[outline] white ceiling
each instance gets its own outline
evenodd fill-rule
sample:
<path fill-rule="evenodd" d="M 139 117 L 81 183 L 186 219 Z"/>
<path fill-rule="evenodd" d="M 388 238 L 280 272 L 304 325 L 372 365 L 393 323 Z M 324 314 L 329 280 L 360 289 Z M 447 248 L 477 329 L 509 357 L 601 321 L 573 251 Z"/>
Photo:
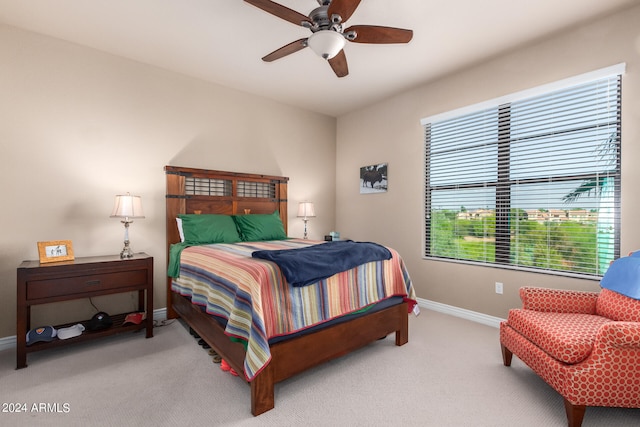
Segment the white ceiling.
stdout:
<path fill-rule="evenodd" d="M 366 24 L 405 28 L 414 30 L 413 40 L 407 45 L 377 45 L 348 43 L 345 49 L 349 67 L 349 76 L 338 79 L 328 65 L 308 48 L 271 63 L 262 62 L 261 57 L 286 44 L 309 35 L 309 31 L 267 13 L 241 0 L 0 0 L 0 22 L 87 46 L 117 55 L 332 116 L 337 116 L 529 42 L 549 35 L 561 29 L 637 4 L 638 0 L 363 0 L 346 25 Z M 319 5 L 316 0 L 278 0 L 277 2 L 306 15 Z"/>

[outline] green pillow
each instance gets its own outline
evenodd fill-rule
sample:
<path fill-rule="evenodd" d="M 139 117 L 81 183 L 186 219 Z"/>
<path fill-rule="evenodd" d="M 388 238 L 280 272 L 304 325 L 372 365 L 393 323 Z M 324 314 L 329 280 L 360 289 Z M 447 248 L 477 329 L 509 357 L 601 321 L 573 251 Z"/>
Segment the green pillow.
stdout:
<path fill-rule="evenodd" d="M 232 216 L 228 215 L 210 214 L 182 214 L 177 216 L 182 220 L 182 226 L 184 234 L 184 242 L 191 245 L 200 244 L 227 243 L 241 242 L 241 239 Z"/>
<path fill-rule="evenodd" d="M 236 215 L 234 219 L 243 241 L 253 241 L 276 240 L 288 239 L 278 212 L 277 210 L 272 214 L 258 214 Z"/>

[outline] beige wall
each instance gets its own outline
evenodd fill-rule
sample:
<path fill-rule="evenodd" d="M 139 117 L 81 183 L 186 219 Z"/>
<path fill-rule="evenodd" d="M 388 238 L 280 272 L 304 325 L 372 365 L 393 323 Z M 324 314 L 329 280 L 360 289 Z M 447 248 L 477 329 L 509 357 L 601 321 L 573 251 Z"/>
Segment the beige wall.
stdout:
<path fill-rule="evenodd" d="M 540 285 L 549 287 L 598 290 L 597 282 L 422 259 L 424 167 L 424 138 L 419 119 L 622 62 L 627 62 L 627 72 L 623 78 L 622 183 L 622 253 L 640 247 L 640 226 L 636 218 L 640 208 L 640 200 L 637 196 L 640 173 L 637 163 L 640 158 L 640 23 L 640 6 L 623 12 L 570 30 L 425 85 L 364 109 L 339 117 L 337 139 L 337 197 L 336 228 L 346 237 L 361 240 L 373 240 L 396 248 L 406 261 L 419 297 L 499 317 L 505 317 L 509 308 L 519 306 L 518 289 L 524 285 Z M 389 189 L 385 194 L 359 195 L 359 167 L 388 161 Z M 497 295 L 494 291 L 495 281 L 504 282 L 504 295 Z"/>
<path fill-rule="evenodd" d="M 517 288 L 530 283 L 559 288 L 597 289 L 597 282 L 426 260 L 422 260 L 423 217 L 423 135 L 419 119 L 621 62 L 628 63 L 623 82 L 623 137 L 622 252 L 640 247 L 640 229 L 634 218 L 640 209 L 635 192 L 640 172 L 634 163 L 640 152 L 640 6 L 622 13 L 576 28 L 363 109 L 335 119 L 289 107 L 282 104 L 14 28 L 0 25 L 0 179 L 4 201 L 0 214 L 4 229 L 0 244 L 0 337 L 15 335 L 15 271 L 21 260 L 37 258 L 36 241 L 72 239 L 76 256 L 117 254 L 122 246 L 123 226 L 109 217 L 114 195 L 128 191 L 142 196 L 146 218 L 131 225 L 132 248 L 155 256 L 155 307 L 164 307 L 164 164 L 291 176 L 289 192 L 289 235 L 302 235 L 302 223 L 294 217 L 298 200 L 314 200 L 318 216 L 310 222 L 310 238 L 318 238 L 336 228 L 346 238 L 377 241 L 398 249 L 407 263 L 419 297 L 504 318 L 509 307 L 518 306 Z M 87 300 L 41 307 L 34 310 L 34 325 L 72 321 L 94 314 Z M 361 166 L 383 162 L 389 163 L 390 185 L 386 194 L 360 195 L 358 173 Z M 99 307 L 107 311 L 134 308 L 132 297 L 95 298 Z M 504 282 L 504 296 L 493 293 L 495 281 Z"/>
<path fill-rule="evenodd" d="M 134 251 L 145 251 L 155 257 L 155 307 L 165 307 L 165 184 L 163 166 L 172 165 L 289 176 L 289 235 L 302 237 L 302 221 L 296 218 L 297 202 L 307 199 L 315 202 L 317 217 L 310 222 L 310 237 L 319 239 L 333 228 L 335 208 L 335 145 L 336 119 L 304 111 L 261 98 L 11 27 L 0 26 L 0 178 L 3 199 L 0 220 L 4 227 L 0 241 L 0 337 L 15 335 L 16 269 L 22 260 L 38 258 L 36 241 L 72 240 L 76 256 L 118 254 L 123 244 L 124 228 L 118 220 L 109 218 L 115 194 L 126 192 L 141 195 L 146 217 L 131 224 L 130 235 Z M 87 319 L 95 312 L 87 300 L 36 307 L 33 311 L 33 325 L 55 323 Z M 101 310 L 114 312 L 134 309 L 131 295 L 93 299 Z"/>

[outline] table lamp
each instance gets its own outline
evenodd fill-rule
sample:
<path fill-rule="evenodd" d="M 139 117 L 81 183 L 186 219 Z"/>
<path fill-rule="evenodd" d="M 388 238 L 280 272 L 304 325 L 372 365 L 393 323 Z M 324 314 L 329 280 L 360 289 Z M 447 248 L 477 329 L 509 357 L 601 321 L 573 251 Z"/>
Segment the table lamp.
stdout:
<path fill-rule="evenodd" d="M 307 226 L 308 218 L 315 217 L 314 203 L 310 202 L 300 202 L 298 208 L 298 212 L 297 216 L 303 218 L 304 226 L 304 233 L 303 238 L 307 240 Z"/>
<path fill-rule="evenodd" d="M 116 195 L 114 207 L 110 217 L 115 218 L 124 218 L 121 222 L 123 223 L 125 228 L 124 247 L 119 255 L 123 259 L 133 257 L 133 253 L 130 247 L 130 243 L 128 233 L 129 224 L 132 223 L 134 218 L 145 218 L 142 208 L 141 200 L 141 196 L 133 196 L 128 193 L 125 195 Z"/>

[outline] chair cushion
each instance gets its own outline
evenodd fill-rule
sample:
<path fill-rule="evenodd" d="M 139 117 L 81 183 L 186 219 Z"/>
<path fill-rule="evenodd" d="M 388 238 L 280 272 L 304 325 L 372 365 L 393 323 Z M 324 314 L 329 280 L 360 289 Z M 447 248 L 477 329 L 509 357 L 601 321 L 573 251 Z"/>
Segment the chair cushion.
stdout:
<path fill-rule="evenodd" d="M 640 301 L 608 289 L 602 289 L 597 299 L 596 306 L 596 314 L 617 321 L 625 321 L 640 322 Z"/>
<path fill-rule="evenodd" d="M 509 313 L 507 322 L 512 327 L 555 359 L 568 364 L 574 364 L 582 361 L 587 358 L 592 351 L 596 336 L 601 325 L 612 320 L 596 315 L 585 314 L 542 312 L 523 309 L 511 309 Z"/>

